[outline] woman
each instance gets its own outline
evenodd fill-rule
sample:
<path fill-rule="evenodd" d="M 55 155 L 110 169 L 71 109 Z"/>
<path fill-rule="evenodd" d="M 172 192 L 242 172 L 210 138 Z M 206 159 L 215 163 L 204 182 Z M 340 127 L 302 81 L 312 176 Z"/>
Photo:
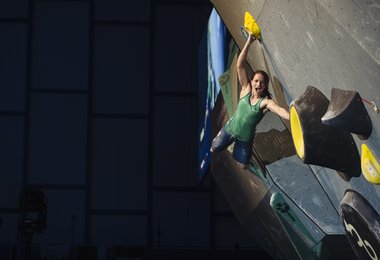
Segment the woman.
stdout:
<path fill-rule="evenodd" d="M 237 61 L 237 69 L 239 81 L 242 87 L 239 98 L 240 99 L 236 111 L 214 139 L 210 151 L 213 152 L 218 152 L 225 149 L 231 144 L 235 142 L 233 153 L 233 157 L 238 163 L 240 168 L 247 169 L 252 153 L 252 147 L 256 126 L 260 121 L 267 110 L 274 112 L 283 118 L 289 121 L 289 114 L 287 110 L 281 107 L 274 101 L 270 97 L 268 90 L 269 78 L 266 72 L 258 70 L 254 72 L 252 79 L 249 80 L 247 71 L 244 65 L 250 45 L 255 39 L 250 33 Z"/>

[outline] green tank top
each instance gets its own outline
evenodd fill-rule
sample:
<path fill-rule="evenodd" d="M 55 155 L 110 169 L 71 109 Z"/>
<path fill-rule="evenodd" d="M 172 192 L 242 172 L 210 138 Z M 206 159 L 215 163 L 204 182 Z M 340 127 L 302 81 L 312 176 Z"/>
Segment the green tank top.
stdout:
<path fill-rule="evenodd" d="M 225 129 L 230 135 L 235 136 L 238 140 L 247 142 L 253 140 L 255 134 L 256 126 L 260 121 L 263 117 L 264 113 L 260 108 L 260 104 L 264 98 L 261 98 L 253 107 L 250 103 L 251 92 L 247 94 L 247 95 L 240 99 L 236 111 L 227 123 Z"/>

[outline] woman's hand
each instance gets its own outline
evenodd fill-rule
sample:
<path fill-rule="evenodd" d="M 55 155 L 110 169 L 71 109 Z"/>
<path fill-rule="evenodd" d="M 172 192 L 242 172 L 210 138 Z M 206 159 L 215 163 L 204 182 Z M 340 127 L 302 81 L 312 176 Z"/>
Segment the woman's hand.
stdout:
<path fill-rule="evenodd" d="M 248 33 L 247 43 L 251 44 L 252 43 L 257 39 L 251 34 L 253 33 L 249 32 Z"/>

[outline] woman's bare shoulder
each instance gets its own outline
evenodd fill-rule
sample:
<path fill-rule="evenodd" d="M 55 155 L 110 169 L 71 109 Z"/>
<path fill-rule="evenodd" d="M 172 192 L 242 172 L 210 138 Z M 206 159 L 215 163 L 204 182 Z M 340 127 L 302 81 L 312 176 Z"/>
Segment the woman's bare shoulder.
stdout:
<path fill-rule="evenodd" d="M 263 98 L 262 96 L 262 103 L 264 104 L 268 104 L 268 103 L 271 99 L 267 97 L 269 96 L 264 96 Z"/>

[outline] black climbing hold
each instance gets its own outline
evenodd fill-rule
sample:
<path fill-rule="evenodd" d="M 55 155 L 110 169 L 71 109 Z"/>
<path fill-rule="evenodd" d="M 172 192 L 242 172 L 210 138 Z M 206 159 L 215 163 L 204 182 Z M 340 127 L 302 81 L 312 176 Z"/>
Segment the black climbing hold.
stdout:
<path fill-rule="evenodd" d="M 294 143 L 298 156 L 302 159 L 303 163 L 317 165 L 333 169 L 347 176 L 344 180 L 348 181 L 352 177 L 357 177 L 361 175 L 360 157 L 356 145 L 350 132 L 340 128 L 332 127 L 322 124 L 321 118 L 327 111 L 329 104 L 329 100 L 316 88 L 312 86 L 308 86 L 305 92 L 298 98 L 293 101 L 290 105 L 290 116 L 291 130 Z"/>
<path fill-rule="evenodd" d="M 370 118 L 366 109 L 364 105 L 361 97 L 357 91 L 351 91 L 334 88 L 332 88 L 331 93 L 331 101 L 327 110 L 325 114 L 322 118 L 322 123 L 329 126 L 342 128 L 352 133 L 359 135 L 359 137 L 363 139 L 367 139 L 370 135 L 372 130 L 372 124 Z"/>
<path fill-rule="evenodd" d="M 358 258 L 359 259 L 379 259 L 380 255 L 380 216 L 368 201 L 360 194 L 356 191 L 352 190 L 347 190 L 340 204 L 340 212 L 341 220 L 344 226 L 345 232 L 350 244 Z"/>

